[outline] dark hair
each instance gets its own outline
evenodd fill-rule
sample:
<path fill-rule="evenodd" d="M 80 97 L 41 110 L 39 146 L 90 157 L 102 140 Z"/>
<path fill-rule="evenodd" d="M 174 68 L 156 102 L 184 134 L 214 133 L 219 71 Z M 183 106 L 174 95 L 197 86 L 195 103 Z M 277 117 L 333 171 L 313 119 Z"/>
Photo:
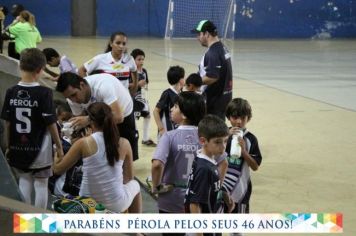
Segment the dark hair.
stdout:
<path fill-rule="evenodd" d="M 199 137 L 203 137 L 207 139 L 208 141 L 213 138 L 220 137 L 224 137 L 229 135 L 229 131 L 227 126 L 223 120 L 217 116 L 215 115 L 207 115 L 199 122 L 198 129 L 198 133 Z"/>
<path fill-rule="evenodd" d="M 46 48 L 42 50 L 42 51 L 46 57 L 47 61 L 47 62 L 51 61 L 53 57 L 56 58 L 61 56 L 59 54 L 55 49 L 51 48 Z"/>
<path fill-rule="evenodd" d="M 180 79 L 184 78 L 185 73 L 184 68 L 181 67 L 177 65 L 178 66 L 172 66 L 168 69 L 167 76 L 168 81 L 170 85 L 173 85 L 178 83 Z"/>
<path fill-rule="evenodd" d="M 70 108 L 70 107 L 67 102 L 57 99 L 53 100 L 53 101 L 56 111 L 56 115 L 58 116 L 65 112 L 73 113 L 72 112 Z"/>
<path fill-rule="evenodd" d="M 122 36 L 127 38 L 127 36 L 124 32 L 118 31 L 119 32 L 115 32 L 111 34 L 110 39 L 108 43 L 106 48 L 105 53 L 112 51 L 112 47 L 110 46 L 110 42 L 111 44 L 114 40 L 116 36 Z"/>
<path fill-rule="evenodd" d="M 97 127 L 101 128 L 103 131 L 105 147 L 106 154 L 107 160 L 110 166 L 114 166 L 115 162 L 119 160 L 119 150 L 118 152 L 119 144 L 119 132 L 116 125 L 114 121 L 113 114 L 110 106 L 102 102 L 97 102 L 90 105 L 87 110 L 90 119 L 95 123 Z"/>
<path fill-rule="evenodd" d="M 71 87 L 76 88 L 80 89 L 80 83 L 83 82 L 87 85 L 87 81 L 85 80 L 80 76 L 74 73 L 70 72 L 67 72 L 60 74 L 57 82 L 56 91 L 63 93 L 69 86 L 73 86 Z"/>
<path fill-rule="evenodd" d="M 24 6 L 20 4 L 13 4 L 11 8 L 11 14 L 15 19 L 18 15 L 19 17 L 20 12 L 24 10 L 25 10 Z"/>
<path fill-rule="evenodd" d="M 191 84 L 197 87 L 203 86 L 202 85 L 202 79 L 200 75 L 196 73 L 194 73 L 190 74 L 187 78 L 185 82 L 187 86 Z"/>
<path fill-rule="evenodd" d="M 27 48 L 22 51 L 20 55 L 20 69 L 27 72 L 35 72 L 40 69 L 43 69 L 46 65 L 46 58 L 42 51 L 36 48 Z"/>
<path fill-rule="evenodd" d="M 252 117 L 252 110 L 250 105 L 248 101 L 242 98 L 234 98 L 233 100 L 228 103 L 226 110 L 226 116 L 229 120 L 230 117 L 247 117 L 249 121 Z"/>
<path fill-rule="evenodd" d="M 145 54 L 143 50 L 137 48 L 135 49 L 131 52 L 131 55 L 135 60 L 137 56 L 141 56 L 145 57 Z"/>
<path fill-rule="evenodd" d="M 198 126 L 199 123 L 201 119 L 205 116 L 206 112 L 206 105 L 203 96 L 191 91 L 185 91 L 180 93 L 176 102 L 176 104 L 178 104 L 180 110 L 188 120 L 190 125 Z"/>

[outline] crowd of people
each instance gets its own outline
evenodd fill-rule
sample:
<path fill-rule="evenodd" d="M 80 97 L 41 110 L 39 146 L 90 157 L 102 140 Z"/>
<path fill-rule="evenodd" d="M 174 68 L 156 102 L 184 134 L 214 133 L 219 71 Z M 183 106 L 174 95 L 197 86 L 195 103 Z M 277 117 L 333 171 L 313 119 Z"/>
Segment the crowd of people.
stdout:
<path fill-rule="evenodd" d="M 152 112 L 157 128 L 157 144 L 149 137 L 149 126 L 151 114 L 148 98 L 143 95 L 148 86 L 148 73 L 144 66 L 145 54 L 143 50 L 136 48 L 130 54 L 127 47 L 128 37 L 124 32 L 115 32 L 111 35 L 105 52 L 95 56 L 84 63 L 78 69 L 66 55 L 60 55 L 54 48 L 36 49 L 36 43 L 41 42 L 41 37 L 35 25 L 34 16 L 26 10 L 22 10 L 8 29 L 15 39 L 15 48 L 20 62 L 21 80 L 18 84 L 7 91 L 1 117 L 5 121 L 8 130 L 6 156 L 19 178 L 19 187 L 27 203 L 31 204 L 33 186 L 35 191 L 35 205 L 46 209 L 48 181 L 53 174 L 57 176 L 54 181 L 53 193 L 65 195 L 65 173 L 75 166 L 81 166 L 80 183 L 76 193 L 82 196 L 90 196 L 114 212 L 124 212 L 137 213 L 142 212 L 142 202 L 139 183 L 134 179 L 133 164 L 139 158 L 136 120 L 143 116 L 143 130 L 142 145 L 156 148 L 152 157 L 151 176 L 151 192 L 157 195 L 158 209 L 159 213 L 248 213 L 252 186 L 250 176 L 250 169 L 256 171 L 261 163 L 262 158 L 257 139 L 246 127 L 252 116 L 252 110 L 248 101 L 242 98 L 232 98 L 232 69 L 229 51 L 219 39 L 217 29 L 213 22 L 206 20 L 201 21 L 193 31 L 201 45 L 208 48 L 199 65 L 199 71 L 185 76 L 185 69 L 179 65 L 169 67 L 167 71 L 168 88 L 163 91 Z M 38 80 L 44 70 L 56 84 L 56 91 L 62 93 L 67 103 L 58 103 L 55 107 L 50 89 L 40 86 Z M 237 145 L 242 149 L 239 157 L 230 154 L 232 145 Z M 23 36 L 20 29 L 25 27 L 31 31 L 31 36 Z M 47 69 L 46 64 L 52 67 L 59 67 L 59 74 Z M 239 132 L 243 133 L 236 144 L 231 140 Z M 226 117 L 230 124 L 229 128 L 225 123 Z M 74 136 L 75 131 L 80 135 Z"/>

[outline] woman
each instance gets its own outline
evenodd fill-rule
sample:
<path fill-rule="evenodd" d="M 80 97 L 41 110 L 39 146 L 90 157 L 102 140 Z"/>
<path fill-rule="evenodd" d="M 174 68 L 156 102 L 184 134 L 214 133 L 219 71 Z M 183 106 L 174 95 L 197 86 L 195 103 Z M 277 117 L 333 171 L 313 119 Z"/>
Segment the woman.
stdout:
<path fill-rule="evenodd" d="M 79 196 L 90 196 L 110 210 L 117 213 L 122 212 L 129 208 L 129 213 L 138 213 L 142 212 L 141 205 L 141 201 L 140 187 L 137 181 L 133 180 L 132 159 L 132 152 L 128 140 L 120 137 L 114 121 L 112 111 L 108 105 L 100 102 L 91 104 L 87 110 L 90 121 L 90 125 L 93 132 L 90 136 L 84 137 L 75 142 L 62 160 L 56 157 L 54 167 L 55 174 L 61 174 L 70 168 L 81 158 L 83 159 L 83 175 Z"/>
<path fill-rule="evenodd" d="M 10 25 L 9 30 L 10 34 L 15 37 L 15 46 L 16 54 L 13 56 L 17 59 L 21 58 L 20 57 L 20 54 L 23 49 L 30 48 L 36 48 L 36 44 L 42 41 L 41 35 L 36 27 L 35 18 L 33 14 L 26 10 L 22 11 L 21 11 L 19 15 L 14 22 Z"/>
<path fill-rule="evenodd" d="M 80 67 L 78 72 L 80 76 L 84 77 L 94 72 L 97 73 L 106 73 L 111 74 L 118 78 L 122 82 L 125 87 L 129 89 L 131 94 L 134 95 L 137 89 L 137 68 L 134 60 L 132 56 L 127 53 L 127 37 L 125 33 L 121 32 L 114 32 L 111 36 L 106 50 L 104 54 L 100 54 L 85 63 Z M 128 83 L 130 78 L 132 79 L 132 84 Z"/>

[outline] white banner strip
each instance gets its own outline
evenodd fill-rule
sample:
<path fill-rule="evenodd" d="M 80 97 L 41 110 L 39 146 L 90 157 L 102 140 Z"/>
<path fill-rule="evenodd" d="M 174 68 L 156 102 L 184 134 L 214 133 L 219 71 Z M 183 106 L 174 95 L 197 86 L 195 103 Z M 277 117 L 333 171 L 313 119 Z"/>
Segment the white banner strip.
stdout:
<path fill-rule="evenodd" d="M 275 214 L 20 214 L 14 213 L 14 233 L 37 233 L 41 232 L 54 233 L 68 232 L 75 233 L 203 233 L 213 232 L 220 233 L 232 233 L 236 232 L 245 233 L 343 233 L 342 217 L 342 213 L 297 213 Z"/>

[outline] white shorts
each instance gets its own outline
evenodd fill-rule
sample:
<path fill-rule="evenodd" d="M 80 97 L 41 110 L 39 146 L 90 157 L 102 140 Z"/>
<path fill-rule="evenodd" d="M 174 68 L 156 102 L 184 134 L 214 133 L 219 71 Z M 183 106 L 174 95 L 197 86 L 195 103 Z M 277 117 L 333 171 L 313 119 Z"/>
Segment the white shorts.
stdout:
<path fill-rule="evenodd" d="M 104 204 L 106 208 L 114 212 L 118 213 L 123 212 L 129 208 L 137 194 L 140 193 L 140 187 L 139 183 L 135 180 L 132 180 L 127 183 L 123 185 L 123 189 L 124 193 L 122 196 L 123 196 L 119 201 L 111 203 L 108 203 Z"/>

